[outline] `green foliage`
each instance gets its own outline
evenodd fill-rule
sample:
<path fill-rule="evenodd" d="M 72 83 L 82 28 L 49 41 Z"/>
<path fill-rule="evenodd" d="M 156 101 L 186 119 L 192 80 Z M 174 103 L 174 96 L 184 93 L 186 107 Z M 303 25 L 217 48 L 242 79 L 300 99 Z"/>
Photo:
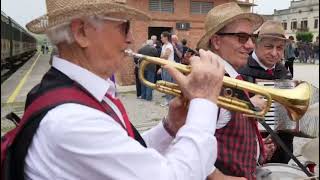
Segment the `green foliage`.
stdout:
<path fill-rule="evenodd" d="M 307 42 L 312 42 L 313 38 L 314 35 L 310 32 L 297 32 L 296 34 L 296 38 L 298 41 Z"/>

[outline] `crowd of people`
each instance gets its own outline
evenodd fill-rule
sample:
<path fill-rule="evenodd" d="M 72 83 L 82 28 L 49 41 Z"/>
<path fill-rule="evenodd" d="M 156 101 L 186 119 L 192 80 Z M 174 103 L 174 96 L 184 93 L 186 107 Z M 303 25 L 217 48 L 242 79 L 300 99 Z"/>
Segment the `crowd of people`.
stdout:
<path fill-rule="evenodd" d="M 49 53 L 49 49 L 48 46 L 43 44 L 42 46 L 41 44 L 41 50 L 42 54 L 48 54 Z"/>
<path fill-rule="evenodd" d="M 157 57 L 168 60 L 174 62 L 184 64 L 189 64 L 189 58 L 193 55 L 197 53 L 196 51 L 192 49 L 187 46 L 187 39 L 182 39 L 180 43 L 177 35 L 170 33 L 166 31 L 161 33 L 160 40 L 161 38 L 161 43 L 156 35 L 152 35 L 142 46 L 138 51 L 139 54 L 141 54 L 153 57 Z M 174 82 L 174 81 L 170 74 L 166 70 L 161 68 L 159 65 L 153 64 L 154 65 L 149 65 L 145 68 L 144 77 L 149 81 L 153 83 L 159 80 L 164 80 L 168 82 Z M 144 84 L 140 82 L 139 76 L 139 72 L 140 62 L 138 58 L 134 58 L 135 65 L 135 69 L 136 91 L 137 98 L 142 99 L 149 101 L 152 101 L 153 93 L 153 89 L 144 85 Z M 170 100 L 174 97 L 171 95 L 164 95 L 165 100 L 160 106 L 168 107 Z"/>
<path fill-rule="evenodd" d="M 314 64 L 317 61 L 319 61 L 319 37 L 317 36 L 315 41 L 313 42 L 308 42 L 298 41 L 295 43 L 296 53 L 297 58 L 300 63 L 310 63 Z"/>
<path fill-rule="evenodd" d="M 28 30 L 34 33 L 41 34 L 45 33 L 56 47 L 58 54 L 52 57 L 52 65 L 39 84 L 28 93 L 24 115 L 6 165 L 6 171 L 12 179 L 83 179 L 178 180 L 254 180 L 260 177 L 268 176 L 269 172 L 257 173 L 259 165 L 271 162 L 288 163 L 289 158 L 272 139 L 266 137 L 269 133 L 263 134 L 258 128 L 258 120 L 241 112 L 218 106 L 219 95 L 224 92 L 223 79 L 226 75 L 234 79 L 256 83 L 257 79 L 271 80 L 278 79 L 291 79 L 292 75 L 281 62 L 285 49 L 289 49 L 285 56 L 288 60 L 287 67 L 291 66 L 293 45 L 287 47 L 293 39 L 288 40 L 280 23 L 275 21 L 264 21 L 263 17 L 257 14 L 244 12 L 235 1 L 216 6 L 208 12 L 205 22 L 205 33 L 199 39 L 196 50 L 188 48 L 186 38 L 179 43 L 178 36 L 162 31 L 160 43 L 154 35 L 139 49 L 138 53 L 161 58 L 169 61 L 191 65 L 191 74 L 185 75 L 170 66 L 158 67 L 152 64 L 146 68 L 144 74 L 147 79 L 154 82 L 159 74 L 163 80 L 177 83 L 181 89 L 183 96 L 178 98 L 166 94 L 163 106 L 168 106 L 168 113 L 158 125 L 140 135 L 131 123 L 124 107 L 116 94 L 116 88 L 112 76 L 121 68 L 126 49 L 133 40 L 133 33 L 130 29 L 130 20 L 134 19 L 147 21 L 151 18 L 142 11 L 115 1 L 89 1 L 85 0 L 67 1 L 47 0 L 48 22 L 44 25 L 41 17 L 27 24 Z M 248 107 L 255 109 L 262 109 L 267 105 L 263 97 L 233 88 L 237 99 L 248 102 Z M 137 76 L 137 97 L 152 101 L 152 90 L 139 82 Z M 292 134 L 279 134 L 292 153 Z M 139 59 L 135 59 L 135 67 L 136 77 L 140 66 Z M 259 29 L 258 35 L 253 33 Z M 2 143 L 8 139 L 3 137 Z"/>

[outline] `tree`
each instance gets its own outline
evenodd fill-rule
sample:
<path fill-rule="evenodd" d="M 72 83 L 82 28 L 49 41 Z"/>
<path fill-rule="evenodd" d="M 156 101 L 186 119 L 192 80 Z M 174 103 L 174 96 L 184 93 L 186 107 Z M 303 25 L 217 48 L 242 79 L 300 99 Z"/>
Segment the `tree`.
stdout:
<path fill-rule="evenodd" d="M 311 42 L 313 41 L 313 37 L 314 35 L 310 32 L 297 32 L 296 34 L 296 38 L 298 41 L 307 42 Z"/>

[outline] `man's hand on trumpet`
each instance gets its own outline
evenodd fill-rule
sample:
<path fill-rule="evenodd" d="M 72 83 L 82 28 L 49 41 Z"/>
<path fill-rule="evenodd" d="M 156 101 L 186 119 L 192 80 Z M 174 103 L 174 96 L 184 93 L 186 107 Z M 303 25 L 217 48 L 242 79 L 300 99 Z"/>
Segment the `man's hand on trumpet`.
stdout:
<path fill-rule="evenodd" d="M 224 74 L 224 68 L 223 64 L 219 62 L 218 56 L 209 51 L 200 50 L 200 57 L 193 57 L 190 59 L 192 68 L 191 73 L 186 76 L 177 70 L 169 66 L 165 66 L 165 67 L 173 77 L 178 84 L 182 91 L 183 97 L 173 99 L 169 105 L 169 112 L 167 117 L 164 121 L 164 125 L 167 130 L 171 135 L 171 136 L 175 136 L 177 132 L 185 123 L 186 118 L 187 114 L 187 101 L 197 98 L 203 98 L 213 102 L 216 104 L 222 85 L 222 81 Z"/>
<path fill-rule="evenodd" d="M 267 105 L 267 101 L 263 98 L 265 97 L 261 95 L 256 95 L 252 97 L 251 96 L 250 100 L 253 105 L 260 110 L 265 109 Z"/>
<path fill-rule="evenodd" d="M 190 100 L 197 98 L 203 98 L 211 101 L 216 104 L 223 83 L 224 71 L 224 66 L 219 59 L 221 58 L 210 51 L 200 50 L 200 57 L 194 55 L 190 60 L 190 64 L 192 69 L 190 74 L 186 76 L 180 72 L 176 69 L 167 65 L 163 68 L 166 68 L 182 90 L 183 96 Z"/>

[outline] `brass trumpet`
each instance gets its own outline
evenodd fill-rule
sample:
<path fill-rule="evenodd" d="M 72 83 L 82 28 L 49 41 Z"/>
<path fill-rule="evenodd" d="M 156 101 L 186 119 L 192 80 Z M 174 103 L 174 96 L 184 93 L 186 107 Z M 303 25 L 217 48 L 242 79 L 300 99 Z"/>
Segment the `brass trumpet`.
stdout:
<path fill-rule="evenodd" d="M 237 89 L 257 94 L 263 95 L 267 102 L 266 108 L 259 111 L 250 108 L 250 103 L 231 96 L 231 95 L 221 96 L 218 97 L 217 105 L 225 109 L 232 111 L 240 112 L 248 116 L 263 119 L 265 114 L 268 112 L 272 103 L 272 100 L 274 100 L 286 107 L 288 114 L 292 121 L 297 121 L 304 115 L 308 108 L 311 94 L 311 88 L 309 83 L 301 81 L 299 83 L 295 88 L 291 89 L 279 89 L 267 87 L 260 86 L 255 84 L 232 78 L 224 76 L 223 81 L 223 87 L 230 90 L 232 89 Z M 144 71 L 145 67 L 149 64 L 170 65 L 185 74 L 191 73 L 191 67 L 186 65 L 180 64 L 159 58 L 147 56 L 140 54 L 135 53 L 130 50 L 125 50 L 126 55 L 137 58 L 141 61 L 139 71 L 139 78 L 146 86 L 164 93 L 176 96 L 181 96 L 182 93 L 178 85 L 170 82 L 162 81 L 158 81 L 154 83 L 147 81 L 144 76 Z"/>

